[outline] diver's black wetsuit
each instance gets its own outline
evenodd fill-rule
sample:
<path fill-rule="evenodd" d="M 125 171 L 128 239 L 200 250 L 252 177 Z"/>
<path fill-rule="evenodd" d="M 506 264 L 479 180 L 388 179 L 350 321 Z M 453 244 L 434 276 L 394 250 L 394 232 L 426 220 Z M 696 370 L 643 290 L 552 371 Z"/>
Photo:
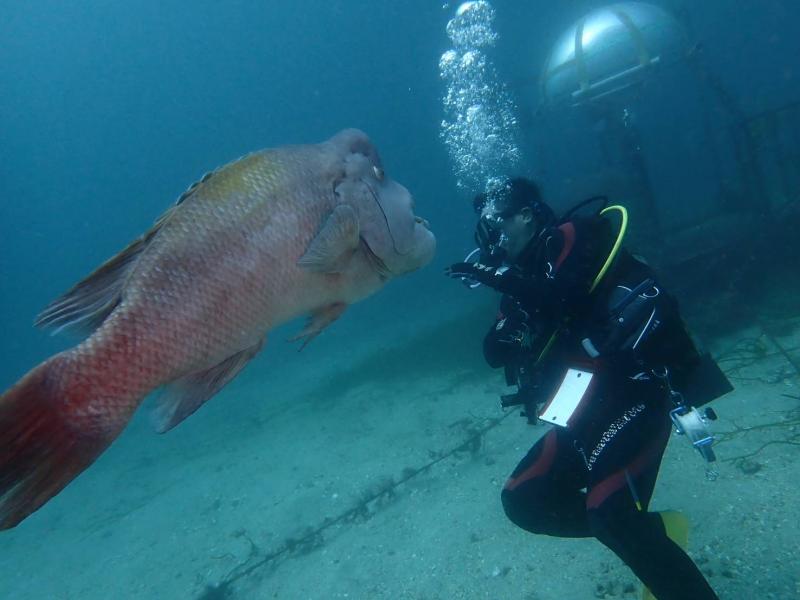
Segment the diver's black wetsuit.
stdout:
<path fill-rule="evenodd" d="M 588 406 L 570 428 L 556 427 L 537 441 L 510 476 L 501 495 L 506 514 L 516 525 L 534 533 L 564 537 L 595 537 L 617 554 L 659 600 L 702 600 L 718 598 L 687 554 L 667 536 L 659 514 L 647 512 L 660 462 L 670 434 L 670 401 L 664 384 L 650 369 L 678 366 L 681 352 L 687 350 L 685 335 L 674 301 L 662 291 L 643 314 L 651 317 L 650 306 L 656 307 L 655 327 L 651 326 L 635 351 L 617 335 L 606 317 L 617 296 L 653 276 L 649 268 L 622 250 L 597 289 L 591 295 L 588 290 L 610 252 L 615 236 L 609 223 L 601 217 L 583 217 L 546 231 L 527 248 L 503 296 L 499 318 L 484 340 L 484 352 L 489 365 L 520 368 L 519 356 L 535 361 L 556 328 L 560 331 L 539 364 L 524 376 L 521 389 L 527 388 L 534 400 L 528 411 L 554 391 L 568 365 L 587 367 L 595 373 L 596 383 Z M 523 350 L 509 342 L 509 331 L 524 316 L 534 342 Z M 591 360 L 580 342 L 589 336 L 603 348 L 600 356 Z"/>

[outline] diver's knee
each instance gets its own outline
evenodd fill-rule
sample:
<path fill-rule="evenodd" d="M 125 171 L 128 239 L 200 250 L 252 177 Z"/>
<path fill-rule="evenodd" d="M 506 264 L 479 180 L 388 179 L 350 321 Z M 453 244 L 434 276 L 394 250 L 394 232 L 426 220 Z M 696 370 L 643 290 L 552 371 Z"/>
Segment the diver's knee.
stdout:
<path fill-rule="evenodd" d="M 501 494 L 501 500 L 505 514 L 510 521 L 519 527 L 533 533 L 544 533 L 545 529 L 545 519 L 544 512 L 536 501 L 527 496 L 523 497 L 506 489 Z"/>
<path fill-rule="evenodd" d="M 530 520 L 530 507 L 523 504 L 519 495 L 512 492 L 510 490 L 504 489 L 501 494 L 501 500 L 505 514 L 510 521 L 519 527 L 523 527 L 523 521 L 527 525 Z"/>
<path fill-rule="evenodd" d="M 510 521 L 517 523 L 520 511 L 520 505 L 519 501 L 513 493 L 507 489 L 504 489 L 501 494 L 501 501 L 505 514 Z"/>

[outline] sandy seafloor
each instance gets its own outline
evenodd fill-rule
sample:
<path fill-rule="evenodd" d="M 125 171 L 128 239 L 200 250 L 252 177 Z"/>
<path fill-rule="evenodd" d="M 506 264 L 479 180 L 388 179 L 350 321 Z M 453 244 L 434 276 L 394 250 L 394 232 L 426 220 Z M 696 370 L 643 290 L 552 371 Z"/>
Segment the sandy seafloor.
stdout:
<path fill-rule="evenodd" d="M 628 569 L 596 540 L 566 540 L 529 535 L 506 521 L 498 497 L 506 475 L 547 427 L 526 425 L 516 412 L 503 413 L 497 395 L 507 392 L 500 373 L 482 366 L 480 340 L 491 319 L 494 299 L 486 295 L 485 306 L 453 312 L 437 323 L 411 328 L 404 319 L 365 323 L 376 342 L 351 342 L 359 315 L 346 317 L 300 355 L 275 336 L 266 354 L 206 407 L 166 436 L 151 434 L 144 410 L 102 458 L 48 505 L 16 529 L 0 533 L 0 597 L 18 600 L 138 598 L 195 599 L 545 599 L 638 598 L 639 586 Z M 671 439 L 651 508 L 685 510 L 693 523 L 689 550 L 723 599 L 800 599 L 799 523 L 796 485 L 800 472 L 800 377 L 791 363 L 800 363 L 800 314 L 776 317 L 708 341 L 737 386 L 735 393 L 713 404 L 721 418 L 712 426 L 720 437 L 718 479 L 705 479 L 703 461 L 684 438 Z"/>

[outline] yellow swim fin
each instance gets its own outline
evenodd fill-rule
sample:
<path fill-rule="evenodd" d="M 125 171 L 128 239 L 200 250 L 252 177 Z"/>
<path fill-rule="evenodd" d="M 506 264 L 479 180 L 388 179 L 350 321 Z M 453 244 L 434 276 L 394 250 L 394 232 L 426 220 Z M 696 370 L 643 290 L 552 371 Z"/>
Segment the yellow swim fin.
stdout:
<path fill-rule="evenodd" d="M 690 527 L 688 518 L 682 512 L 671 510 L 658 512 L 662 520 L 668 537 L 685 551 L 688 546 L 689 527 Z M 644 586 L 641 596 L 642 600 L 657 600 L 649 590 Z"/>

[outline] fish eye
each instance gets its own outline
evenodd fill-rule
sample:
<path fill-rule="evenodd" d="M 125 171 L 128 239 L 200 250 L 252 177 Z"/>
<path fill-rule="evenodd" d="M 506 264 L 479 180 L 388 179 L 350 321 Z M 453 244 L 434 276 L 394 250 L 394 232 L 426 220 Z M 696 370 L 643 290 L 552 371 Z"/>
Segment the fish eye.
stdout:
<path fill-rule="evenodd" d="M 381 168 L 377 166 L 372 166 L 374 175 L 378 181 L 382 181 L 384 178 L 384 172 Z"/>

